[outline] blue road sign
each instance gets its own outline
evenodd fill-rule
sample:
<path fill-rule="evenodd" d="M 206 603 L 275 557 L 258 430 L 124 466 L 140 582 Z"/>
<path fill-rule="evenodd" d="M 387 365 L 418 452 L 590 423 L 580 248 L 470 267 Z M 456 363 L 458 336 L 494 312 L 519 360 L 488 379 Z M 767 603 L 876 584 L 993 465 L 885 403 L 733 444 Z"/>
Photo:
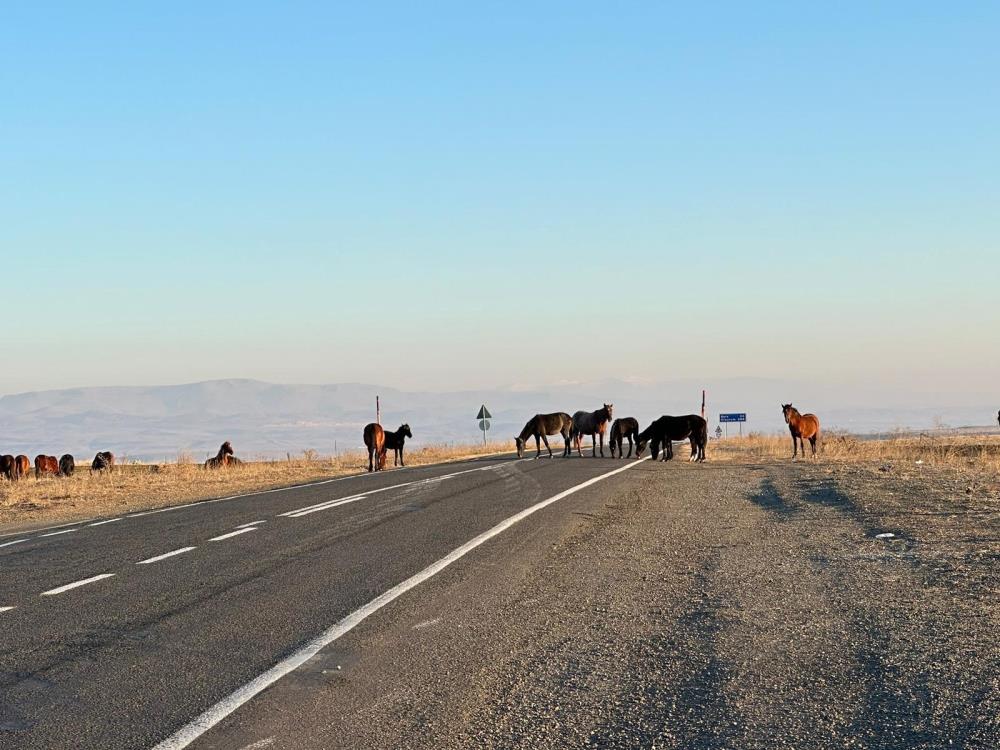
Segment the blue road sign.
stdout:
<path fill-rule="evenodd" d="M 719 415 L 719 423 L 742 422 L 746 422 L 746 413 L 723 413 Z"/>

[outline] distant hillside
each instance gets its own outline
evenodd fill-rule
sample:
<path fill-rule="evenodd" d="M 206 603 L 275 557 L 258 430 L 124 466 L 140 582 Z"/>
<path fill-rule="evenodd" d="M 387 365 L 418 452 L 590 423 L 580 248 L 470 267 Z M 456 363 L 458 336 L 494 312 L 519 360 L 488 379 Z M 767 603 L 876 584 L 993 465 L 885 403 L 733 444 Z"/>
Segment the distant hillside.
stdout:
<path fill-rule="evenodd" d="M 374 418 L 375 394 L 381 394 L 384 425 L 394 428 L 406 420 L 413 429 L 415 443 L 470 442 L 482 439 L 474 418 L 481 403 L 486 403 L 494 416 L 490 437 L 509 439 L 535 412 L 599 408 L 603 400 L 614 402 L 618 416 L 635 415 L 643 423 L 663 413 L 697 413 L 702 385 L 709 389 L 709 419 L 714 429 L 718 411 L 746 411 L 750 417 L 746 429 L 769 431 L 784 429 L 778 404 L 787 399 L 821 414 L 825 426 L 861 432 L 888 431 L 895 427 L 926 428 L 942 423 L 954 426 L 985 424 L 996 414 L 994 406 L 951 408 L 925 406 L 913 409 L 885 406 L 866 408 L 865 403 L 891 403 L 886 396 L 846 389 L 839 392 L 813 385 L 755 378 L 736 378 L 696 383 L 692 381 L 645 383 L 614 380 L 535 387 L 515 387 L 441 393 L 412 392 L 366 384 L 286 385 L 249 380 L 222 380 L 170 386 L 81 388 L 0 396 L 0 452 L 29 454 L 70 452 L 85 456 L 104 449 L 144 460 L 173 460 L 183 451 L 200 460 L 228 438 L 244 456 L 282 456 L 312 448 L 323 454 L 360 447 L 362 426 Z"/>

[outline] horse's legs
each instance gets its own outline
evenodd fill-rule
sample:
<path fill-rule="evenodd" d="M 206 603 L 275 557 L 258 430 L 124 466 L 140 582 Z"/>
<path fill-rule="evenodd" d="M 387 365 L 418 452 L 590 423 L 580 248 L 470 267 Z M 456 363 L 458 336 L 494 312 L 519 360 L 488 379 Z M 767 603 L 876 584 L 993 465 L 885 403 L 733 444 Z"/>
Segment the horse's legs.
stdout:
<path fill-rule="evenodd" d="M 604 436 L 605 438 L 604 432 L 599 432 L 600 445 L 600 449 L 601 457 L 604 458 Z"/>
<path fill-rule="evenodd" d="M 816 436 L 814 435 L 809 439 L 811 446 L 811 452 L 813 457 L 817 456 L 816 455 Z"/>
<path fill-rule="evenodd" d="M 405 466 L 405 464 L 403 454 L 404 446 L 401 445 L 399 449 L 399 456 L 400 466 L 406 467 Z"/>
<path fill-rule="evenodd" d="M 368 456 L 369 460 L 368 467 L 368 472 L 373 472 L 373 453 L 374 453 L 373 449 L 369 447 L 368 450 Z"/>
<path fill-rule="evenodd" d="M 541 440 L 543 441 L 548 452 L 548 455 L 550 459 L 553 457 L 552 451 L 548 442 L 546 434 L 541 434 Z"/>
<path fill-rule="evenodd" d="M 633 439 L 631 435 L 629 435 L 627 439 L 628 439 L 629 445 L 629 452 L 627 458 L 631 458 L 632 457 L 633 447 Z"/>
<path fill-rule="evenodd" d="M 537 460 L 540 456 L 540 448 L 541 444 L 539 435 L 537 434 L 535 435 L 536 445 L 536 458 Z"/>

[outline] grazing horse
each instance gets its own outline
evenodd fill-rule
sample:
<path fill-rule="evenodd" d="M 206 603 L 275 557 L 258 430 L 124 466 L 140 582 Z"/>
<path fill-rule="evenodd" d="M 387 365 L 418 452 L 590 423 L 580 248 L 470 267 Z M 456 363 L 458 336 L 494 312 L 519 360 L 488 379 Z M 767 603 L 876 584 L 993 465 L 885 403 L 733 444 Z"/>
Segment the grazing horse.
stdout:
<path fill-rule="evenodd" d="M 59 473 L 59 466 L 58 459 L 54 456 L 40 454 L 35 457 L 34 463 L 36 480 L 44 474 L 51 474 L 57 476 Z"/>
<path fill-rule="evenodd" d="M 689 415 L 679 417 L 664 415 L 654 421 L 637 436 L 637 457 L 641 457 L 647 444 L 651 444 L 651 454 L 654 462 L 657 458 L 662 445 L 663 451 L 663 461 L 671 460 L 673 456 L 672 442 L 690 439 L 691 451 L 691 461 L 704 462 L 708 434 L 707 421 L 698 415 Z"/>
<path fill-rule="evenodd" d="M 379 424 L 375 423 L 371 423 L 365 426 L 363 433 L 364 442 L 368 452 L 368 458 L 369 462 L 368 467 L 369 472 L 384 470 L 386 462 L 385 432 Z"/>
<path fill-rule="evenodd" d="M 394 452 L 394 466 L 398 465 L 406 467 L 403 461 L 403 451 L 405 439 L 413 437 L 410 428 L 408 424 L 403 424 L 396 432 L 384 431 L 384 447 L 386 451 L 392 449 Z"/>
<path fill-rule="evenodd" d="M 63 476 L 69 477 L 75 472 L 75 462 L 74 457 L 70 454 L 65 454 L 59 458 L 59 473 Z"/>
<path fill-rule="evenodd" d="M 518 457 L 522 459 L 525 448 L 526 440 L 533 436 L 536 442 L 536 459 L 540 457 L 540 445 L 543 440 L 551 459 L 553 455 L 547 439 L 548 435 L 561 434 L 564 440 L 564 457 L 570 455 L 570 442 L 573 425 L 573 421 L 569 414 L 561 412 L 546 414 L 537 414 L 528 421 L 519 435 L 515 437 Z"/>
<path fill-rule="evenodd" d="M 628 457 L 632 457 L 633 447 L 633 441 L 638 435 L 638 431 L 639 427 L 638 422 L 635 418 L 623 418 L 615 419 L 611 426 L 609 433 L 609 445 L 612 459 L 617 448 L 619 458 L 625 458 L 623 447 L 623 440 L 627 439 L 629 443 L 629 452 Z"/>
<path fill-rule="evenodd" d="M 604 437 L 608 422 L 611 420 L 613 412 L 613 404 L 604 404 L 601 409 L 594 412 L 578 411 L 572 416 L 574 442 L 580 457 L 582 457 L 581 440 L 584 435 L 589 435 L 592 439 L 593 458 L 597 456 L 597 444 L 599 435 L 601 457 L 604 457 Z"/>
<path fill-rule="evenodd" d="M 91 472 L 113 471 L 115 464 L 115 457 L 113 453 L 109 451 L 103 451 L 96 454 L 91 466 Z"/>
<path fill-rule="evenodd" d="M 0 455 L 0 474 L 8 480 L 14 480 L 15 461 L 14 456 L 9 454 Z"/>
<path fill-rule="evenodd" d="M 204 465 L 206 469 L 215 469 L 241 465 L 243 463 L 233 455 L 234 451 L 229 441 L 225 441 L 221 446 L 216 456 L 208 459 Z"/>
<path fill-rule="evenodd" d="M 31 468 L 31 462 L 27 455 L 21 454 L 16 456 L 15 461 L 14 480 L 19 480 L 27 476 Z"/>
<path fill-rule="evenodd" d="M 784 418 L 789 427 L 793 442 L 793 461 L 797 456 L 799 444 L 801 444 L 802 457 L 806 456 L 804 440 L 810 440 L 812 455 L 816 456 L 816 444 L 820 437 L 820 423 L 817 417 L 812 413 L 802 414 L 790 404 L 781 404 Z"/>

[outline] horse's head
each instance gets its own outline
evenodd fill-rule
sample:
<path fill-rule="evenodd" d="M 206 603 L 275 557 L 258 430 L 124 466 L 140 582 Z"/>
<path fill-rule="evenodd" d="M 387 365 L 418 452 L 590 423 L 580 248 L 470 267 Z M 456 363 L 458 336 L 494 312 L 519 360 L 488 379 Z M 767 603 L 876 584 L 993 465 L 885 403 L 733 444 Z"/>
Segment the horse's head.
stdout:
<path fill-rule="evenodd" d="M 791 416 L 795 411 L 791 403 L 787 404 L 782 404 L 782 408 L 783 414 L 786 424 L 790 423 Z"/>
<path fill-rule="evenodd" d="M 641 439 L 637 439 L 636 446 L 636 457 L 641 458 L 645 450 L 648 440 L 639 438 Z"/>
<path fill-rule="evenodd" d="M 412 433 L 409 424 L 403 424 L 399 430 L 400 434 L 404 435 L 408 438 L 412 439 Z"/>
<path fill-rule="evenodd" d="M 521 437 L 515 435 L 515 441 L 518 457 L 521 458 L 523 457 L 525 442 Z"/>
<path fill-rule="evenodd" d="M 220 454 L 229 455 L 233 455 L 234 453 L 233 449 L 229 441 L 225 441 L 220 448 Z"/>
<path fill-rule="evenodd" d="M 604 409 L 607 413 L 608 420 L 611 420 L 613 413 L 613 404 L 608 404 L 606 403 L 602 405 Z"/>

